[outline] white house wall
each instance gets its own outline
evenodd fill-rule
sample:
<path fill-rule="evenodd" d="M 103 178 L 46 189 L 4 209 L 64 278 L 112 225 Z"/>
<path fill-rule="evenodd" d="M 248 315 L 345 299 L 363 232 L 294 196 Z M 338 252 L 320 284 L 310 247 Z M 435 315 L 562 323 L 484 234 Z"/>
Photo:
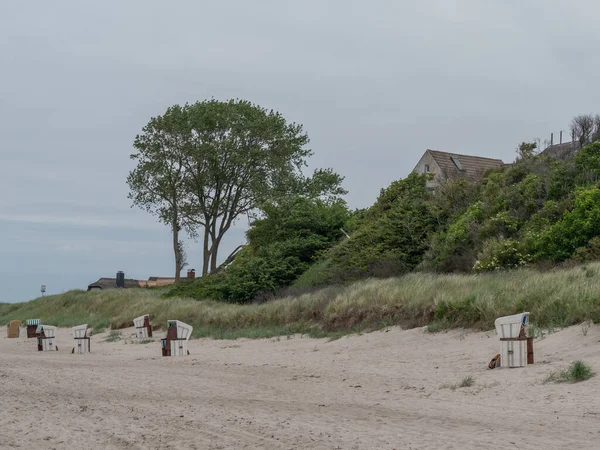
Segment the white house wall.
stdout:
<path fill-rule="evenodd" d="M 413 170 L 415 172 L 421 174 L 427 173 L 425 169 L 425 165 L 429 165 L 429 173 L 434 173 L 434 179 L 427 182 L 427 187 L 438 187 L 443 180 L 443 175 L 441 169 L 432 156 L 429 152 L 425 152 Z"/>

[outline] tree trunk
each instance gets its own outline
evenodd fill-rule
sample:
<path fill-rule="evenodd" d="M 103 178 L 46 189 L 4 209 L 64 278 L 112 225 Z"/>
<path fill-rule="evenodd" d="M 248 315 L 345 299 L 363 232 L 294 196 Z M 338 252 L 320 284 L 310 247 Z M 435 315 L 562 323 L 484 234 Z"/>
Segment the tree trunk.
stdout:
<path fill-rule="evenodd" d="M 203 254 L 203 259 L 202 276 L 206 276 L 208 273 L 210 261 L 211 251 L 209 247 L 209 231 L 208 227 L 205 227 L 204 230 Z"/>
<path fill-rule="evenodd" d="M 175 258 L 175 279 L 177 283 L 180 279 L 181 265 L 181 256 L 179 242 L 178 234 L 179 232 L 179 228 L 177 212 L 175 210 L 173 217 L 172 225 L 173 243 L 173 247 Z"/>
<path fill-rule="evenodd" d="M 211 251 L 211 267 L 210 271 L 214 272 L 218 269 L 217 262 L 218 250 L 223 234 L 221 234 L 213 241 Z"/>

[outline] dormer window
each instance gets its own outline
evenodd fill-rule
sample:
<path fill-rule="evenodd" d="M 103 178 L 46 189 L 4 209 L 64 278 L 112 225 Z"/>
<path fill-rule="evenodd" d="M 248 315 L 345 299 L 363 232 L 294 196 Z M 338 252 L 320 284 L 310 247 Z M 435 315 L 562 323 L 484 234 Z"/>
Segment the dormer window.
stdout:
<path fill-rule="evenodd" d="M 458 170 L 463 170 L 461 163 L 459 159 L 455 157 L 451 157 L 451 159 L 454 163 L 454 164 Z"/>

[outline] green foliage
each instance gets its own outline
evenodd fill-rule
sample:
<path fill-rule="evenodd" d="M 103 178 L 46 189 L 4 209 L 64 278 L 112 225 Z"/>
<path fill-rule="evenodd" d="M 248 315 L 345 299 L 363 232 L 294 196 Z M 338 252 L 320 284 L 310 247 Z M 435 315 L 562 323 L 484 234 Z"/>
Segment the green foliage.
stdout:
<path fill-rule="evenodd" d="M 519 157 L 524 159 L 533 157 L 537 148 L 537 143 L 533 142 L 527 143 L 529 142 L 523 142 L 518 146 L 517 151 Z"/>
<path fill-rule="evenodd" d="M 484 216 L 483 202 L 476 202 L 468 207 L 464 213 L 459 216 L 453 223 L 452 221 L 446 230 L 439 231 L 432 235 L 430 248 L 425 258 L 425 262 L 424 267 L 438 271 L 445 272 L 449 272 L 457 270 L 469 270 L 473 267 L 476 257 L 476 249 L 475 245 Z"/>
<path fill-rule="evenodd" d="M 588 183 L 598 181 L 600 174 L 600 142 L 582 148 L 573 159 L 552 161 L 543 156 L 530 155 L 519 160 L 511 166 L 491 173 L 482 181 L 475 196 L 477 200 L 464 208 L 463 212 L 451 218 L 446 224 L 442 224 L 430 237 L 430 248 L 424 259 L 423 268 L 446 272 L 475 270 L 482 271 L 517 268 L 541 260 L 564 261 L 572 257 L 576 248 L 578 259 L 594 258 L 592 251 L 585 250 L 590 239 L 600 235 L 600 192 Z"/>
<path fill-rule="evenodd" d="M 539 256 L 550 259 L 557 261 L 563 261 L 571 257 L 577 248 L 585 246 L 592 237 L 600 236 L 600 189 L 594 188 L 592 189 L 585 189 L 578 191 L 571 211 L 565 213 L 563 218 L 551 226 L 546 233 L 541 236 L 539 244 Z"/>
<path fill-rule="evenodd" d="M 517 269 L 533 261 L 533 257 L 524 244 L 514 239 L 493 238 L 485 242 L 483 250 L 473 268 L 477 272 L 505 269 Z"/>
<path fill-rule="evenodd" d="M 600 159 L 599 116 L 579 116 L 572 123 L 585 147 L 558 160 L 537 153 L 537 143 L 522 142 L 518 147 L 517 161 L 486 173 L 482 180 L 460 179 L 443 183 L 433 191 L 427 186 L 431 176 L 413 173 L 383 189 L 372 207 L 349 212 L 339 197 L 345 193 L 341 186 L 342 178 L 330 169 L 317 169 L 309 178 L 302 173 L 311 152 L 307 147 L 308 137 L 300 125 L 287 122 L 282 115 L 245 101 L 233 100 L 223 102 L 212 100 L 167 108 L 166 114 L 151 119 L 134 141 L 136 168 L 129 174 L 130 197 L 135 204 L 153 213 L 172 228 L 177 273 L 186 262 L 177 234 L 183 228 L 195 237 L 202 229 L 204 248 L 203 275 L 212 274 L 171 288 L 167 295 L 237 302 L 268 299 L 290 286 L 307 290 L 326 283 L 343 283 L 366 277 L 387 277 L 419 270 L 443 272 L 494 271 L 520 268 L 531 263 L 540 265 L 569 260 L 590 261 L 600 258 L 600 166 Z M 247 234 L 248 242 L 232 263 L 228 258 L 223 267 L 217 267 L 217 254 L 222 238 L 238 217 L 247 214 L 255 220 Z M 445 321 L 460 322 L 471 304 L 450 306 Z M 560 321 L 569 320 L 558 305 L 553 316 Z"/>
<path fill-rule="evenodd" d="M 574 258 L 580 262 L 600 261 L 600 237 L 597 236 L 589 240 L 587 247 L 580 247 L 575 250 L 574 254 Z"/>
<path fill-rule="evenodd" d="M 597 183 L 600 179 L 600 142 L 595 142 L 583 148 L 583 149 L 576 153 L 573 159 L 577 173 L 577 178 L 578 184 Z"/>
<path fill-rule="evenodd" d="M 292 286 L 295 288 L 312 288 L 325 285 L 331 281 L 331 271 L 330 267 L 332 262 L 331 259 L 324 259 L 314 263 L 294 281 Z"/>
<path fill-rule="evenodd" d="M 573 383 L 587 380 L 591 378 L 595 375 L 591 367 L 582 361 L 581 360 L 577 360 L 570 365 L 568 369 L 552 373 L 546 380 L 546 382 L 564 383 L 565 382 Z"/>
<path fill-rule="evenodd" d="M 153 117 L 136 138 L 134 144 L 136 152 L 131 155 L 138 165 L 129 175 L 130 196 L 134 204 L 158 215 L 173 231 L 177 274 L 181 266 L 181 258 L 178 252 L 178 231 L 184 227 L 192 236 L 203 234 L 203 274 L 217 269 L 218 250 L 223 237 L 238 217 L 254 212 L 267 202 L 277 202 L 290 196 L 301 195 L 333 200 L 346 193 L 341 186 L 342 178 L 329 169 L 316 169 L 310 178 L 302 173 L 312 152 L 306 147 L 309 140 L 301 125 L 290 123 L 279 113 L 242 100 L 219 101 L 212 99 L 206 101 L 172 106 L 161 116 Z"/>
<path fill-rule="evenodd" d="M 170 297 L 191 298 L 199 300 L 225 300 L 223 297 L 223 287 L 227 281 L 226 275 L 222 272 L 217 274 L 205 276 L 191 280 L 184 280 L 171 286 L 163 292 L 163 297 Z"/>
<path fill-rule="evenodd" d="M 216 275 L 205 276 L 197 280 L 178 284 L 168 292 L 167 296 L 185 296 L 201 300 L 210 299 L 232 302 L 246 302 L 256 299 L 270 298 L 278 291 L 290 285 L 315 262 L 316 258 L 335 243 L 342 237 L 341 229 L 350 215 L 344 202 L 340 200 L 331 201 L 297 196 L 281 200 L 277 203 L 265 203 L 262 208 L 263 212 L 262 217 L 253 221 L 247 234 L 248 244 L 238 255 L 235 260 L 227 269 Z"/>
<path fill-rule="evenodd" d="M 333 278 L 349 279 L 365 276 L 387 276 L 405 272 L 415 268 L 420 262 L 423 254 L 427 248 L 427 238 L 436 228 L 441 211 L 434 201 L 434 195 L 426 189 L 427 175 L 410 174 L 406 179 L 394 182 L 387 188 L 382 191 L 376 203 L 365 213 L 363 221 L 352 235 L 337 246 L 328 255 L 332 261 Z"/>
<path fill-rule="evenodd" d="M 108 342 L 115 342 L 119 340 L 121 340 L 121 332 L 119 331 L 113 330 L 115 331 L 111 331 L 110 334 L 105 341 Z"/>
<path fill-rule="evenodd" d="M 550 170 L 548 178 L 548 200 L 557 200 L 568 196 L 575 186 L 577 174 L 577 168 L 572 160 L 568 160 L 566 161 L 558 161 L 550 163 Z"/>

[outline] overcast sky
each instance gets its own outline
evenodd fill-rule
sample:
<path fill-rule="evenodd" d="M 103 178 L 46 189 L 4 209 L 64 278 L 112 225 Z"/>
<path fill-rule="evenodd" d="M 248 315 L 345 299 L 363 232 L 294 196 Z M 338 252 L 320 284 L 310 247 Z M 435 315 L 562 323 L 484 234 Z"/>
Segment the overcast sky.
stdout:
<path fill-rule="evenodd" d="M 171 104 L 207 99 L 243 98 L 280 112 L 289 120 L 303 124 L 311 139 L 312 167 L 330 167 L 344 176 L 350 207 L 366 207 L 373 203 L 380 189 L 409 173 L 426 148 L 513 160 L 517 143 L 566 130 L 573 115 L 600 111 L 598 82 L 600 37 L 600 5 L 597 1 L 527 0 L 382 0 L 224 1 L 193 0 L 81 1 L 2 1 L 0 12 L 0 302 L 24 301 L 38 296 L 41 283 L 47 285 L 49 294 L 87 286 L 90 282 L 123 269 L 127 277 L 172 276 L 173 259 L 168 229 L 140 210 L 130 209 L 125 178 L 132 166 L 129 156 L 134 138 L 151 116 L 160 115 Z M 226 238 L 223 254 L 243 242 L 246 223 L 241 222 Z M 200 246 L 192 242 L 189 250 L 192 267 L 200 269 Z"/>

